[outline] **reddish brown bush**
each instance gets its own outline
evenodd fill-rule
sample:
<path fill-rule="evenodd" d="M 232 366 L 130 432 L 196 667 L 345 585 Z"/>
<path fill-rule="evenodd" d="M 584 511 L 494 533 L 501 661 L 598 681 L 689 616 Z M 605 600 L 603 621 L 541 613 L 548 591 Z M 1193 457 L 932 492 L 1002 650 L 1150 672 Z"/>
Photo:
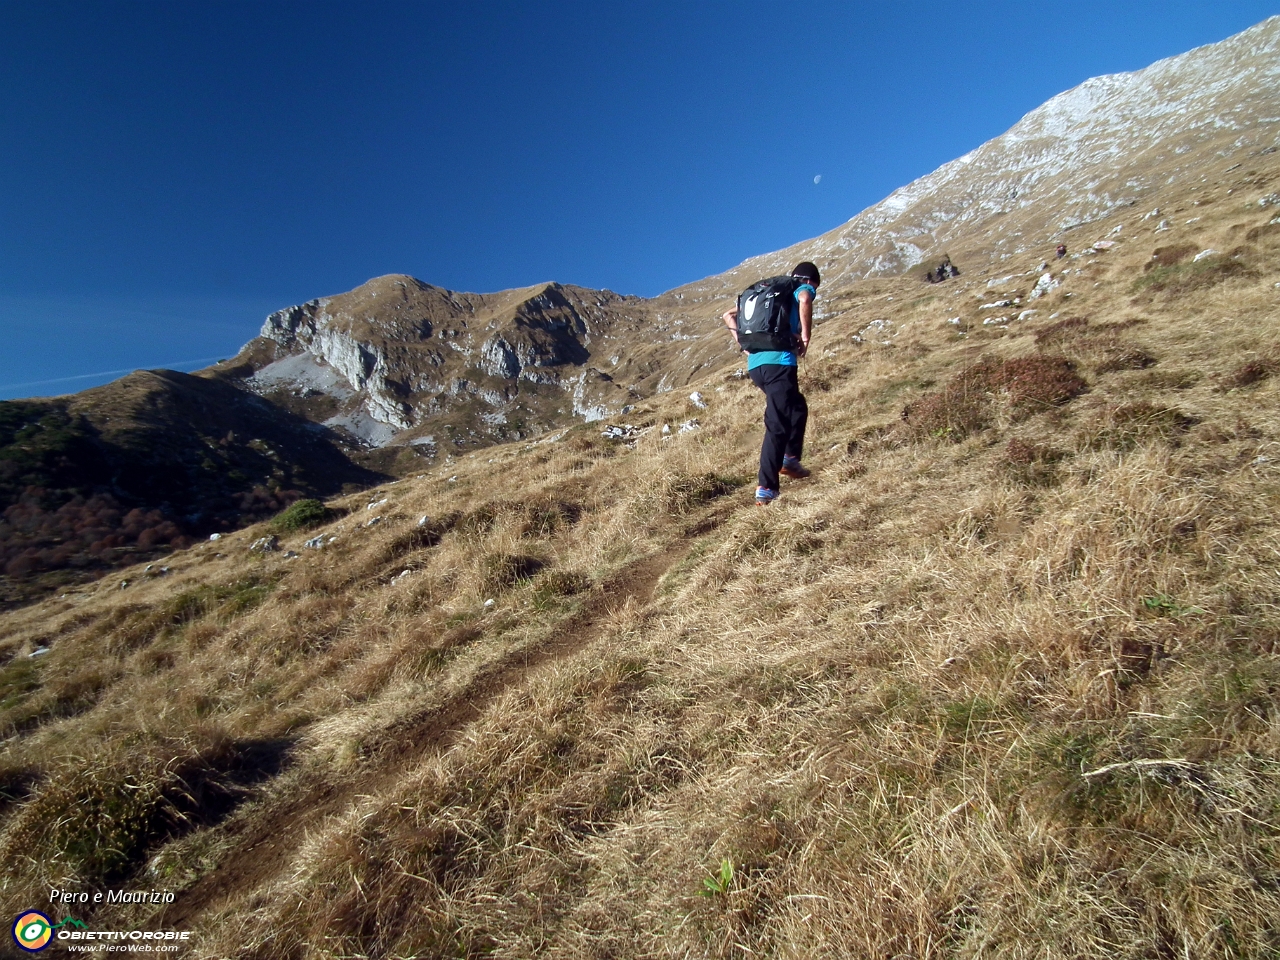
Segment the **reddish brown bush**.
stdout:
<path fill-rule="evenodd" d="M 1224 378 L 1221 385 L 1224 390 L 1243 388 L 1260 382 L 1270 377 L 1277 370 L 1277 363 L 1270 359 L 1255 359 L 1240 365 Z"/>
<path fill-rule="evenodd" d="M 1053 482 L 1057 475 L 1056 465 L 1064 458 L 1065 453 L 1043 445 L 1037 444 L 1015 437 L 1009 441 L 1006 447 L 1003 468 L 1011 478 L 1029 485 L 1046 485 Z"/>
<path fill-rule="evenodd" d="M 1062 357 L 1036 356 L 1004 361 L 988 358 L 962 372 L 941 390 L 929 394 L 904 409 L 902 417 L 910 434 L 916 438 L 935 437 L 957 440 L 986 428 L 994 418 L 997 401 L 1006 401 L 1014 418 L 1021 418 L 1066 402 L 1088 389 L 1087 384 L 1076 372 L 1074 364 Z"/>
<path fill-rule="evenodd" d="M 1128 370 L 1144 369 L 1153 365 L 1157 362 L 1156 358 L 1139 348 L 1120 349 L 1112 353 L 1095 367 L 1096 372 L 1100 374 Z"/>
<path fill-rule="evenodd" d="M 994 389 L 1005 391 L 1014 407 L 1025 412 L 1034 412 L 1037 408 L 1060 405 L 1087 390 L 1086 382 L 1077 374 L 1073 363 L 1061 357 L 1035 356 L 1006 361 L 993 371 L 991 383 Z"/>
<path fill-rule="evenodd" d="M 127 511 L 108 494 L 96 494 L 90 497 L 77 496 L 55 508 L 46 502 L 54 496 L 40 488 L 30 487 L 0 515 L 0 568 L 10 577 L 21 578 L 60 568 L 128 564 L 138 559 L 134 552 L 124 550 L 130 547 L 151 551 L 167 547 L 177 548 L 190 544 L 180 527 L 158 510 L 131 509 Z"/>

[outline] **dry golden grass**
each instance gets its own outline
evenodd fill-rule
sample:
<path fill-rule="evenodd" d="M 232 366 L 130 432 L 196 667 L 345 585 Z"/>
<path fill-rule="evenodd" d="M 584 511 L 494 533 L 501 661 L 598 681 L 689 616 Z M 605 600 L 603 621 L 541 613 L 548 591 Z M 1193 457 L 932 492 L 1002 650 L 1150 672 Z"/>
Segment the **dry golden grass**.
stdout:
<path fill-rule="evenodd" d="M 0 836 L 7 903 L 42 904 L 46 885 L 94 889 L 111 884 L 176 890 L 172 907 L 99 909 L 90 925 L 144 922 L 195 930 L 194 957 L 247 957 L 1276 957 L 1280 952 L 1280 390 L 1271 365 L 1280 321 L 1271 232 L 1253 235 L 1243 268 L 1176 292 L 1135 285 L 1155 248 L 1230 248 L 1265 217 L 1242 203 L 1213 206 L 1185 237 L 1139 230 L 1072 276 L 1036 317 L 1001 328 L 948 324 L 952 301 L 987 293 L 980 271 L 924 298 L 909 278 L 836 292 L 801 375 L 812 407 L 809 461 L 818 471 L 766 510 L 750 504 L 761 404 L 753 385 L 726 369 L 702 382 L 701 429 L 664 439 L 659 427 L 689 418 L 682 396 L 661 397 L 624 419 L 653 428 L 628 449 L 582 426 L 557 439 L 478 451 L 426 475 L 332 504 L 347 515 L 284 541 L 300 558 L 249 555 L 254 529 L 182 553 L 168 578 L 131 575 L 8 615 L 0 639 Z M 913 429 L 919 411 L 958 383 L 969 389 L 979 414 L 958 431 Z M 852 337 L 877 317 L 892 321 L 885 343 Z M 314 534 L 337 537 L 320 551 L 300 548 Z"/>

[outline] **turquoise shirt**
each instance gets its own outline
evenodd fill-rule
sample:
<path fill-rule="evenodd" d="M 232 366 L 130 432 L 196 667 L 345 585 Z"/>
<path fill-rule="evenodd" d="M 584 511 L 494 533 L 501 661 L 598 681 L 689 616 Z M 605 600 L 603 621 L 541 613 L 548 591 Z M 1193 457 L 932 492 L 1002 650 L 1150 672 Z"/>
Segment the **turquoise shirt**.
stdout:
<path fill-rule="evenodd" d="M 764 365 L 798 366 L 797 354 L 793 351 L 761 351 L 748 354 L 748 371 Z M 814 287 L 806 283 L 799 286 L 796 290 L 791 312 L 791 326 L 793 336 L 798 336 L 801 332 L 798 294 L 806 289 L 815 300 L 816 292 Z"/>

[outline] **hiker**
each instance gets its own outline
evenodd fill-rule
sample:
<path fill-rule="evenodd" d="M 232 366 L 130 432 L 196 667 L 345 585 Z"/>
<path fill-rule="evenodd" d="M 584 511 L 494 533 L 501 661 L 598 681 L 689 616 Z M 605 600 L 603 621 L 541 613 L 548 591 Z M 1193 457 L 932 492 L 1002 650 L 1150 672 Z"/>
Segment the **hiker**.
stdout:
<path fill-rule="evenodd" d="M 766 396 L 765 424 L 755 500 L 758 505 L 768 505 L 779 497 L 780 476 L 801 480 L 811 474 L 801 463 L 808 412 L 807 403 L 798 385 L 798 357 L 804 357 L 811 339 L 813 304 L 821 278 L 817 266 L 807 261 L 797 264 L 788 276 L 771 278 L 754 284 L 739 297 L 738 305 L 725 312 L 722 319 L 741 347 L 749 353 L 748 374 Z"/>
<path fill-rule="evenodd" d="M 1067 253 L 1067 246 L 1064 244 L 1059 244 L 1056 249 L 1056 255 L 1057 259 L 1061 259 L 1065 257 Z"/>

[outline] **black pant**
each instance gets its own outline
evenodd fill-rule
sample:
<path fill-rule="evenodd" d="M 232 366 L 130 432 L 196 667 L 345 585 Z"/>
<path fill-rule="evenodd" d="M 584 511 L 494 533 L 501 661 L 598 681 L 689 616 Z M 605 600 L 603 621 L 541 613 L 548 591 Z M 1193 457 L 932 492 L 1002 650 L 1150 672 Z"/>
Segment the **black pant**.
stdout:
<path fill-rule="evenodd" d="M 758 485 L 774 490 L 779 489 L 779 471 L 785 455 L 799 459 L 802 455 L 808 412 L 807 402 L 798 387 L 798 369 L 793 366 L 766 364 L 750 370 L 748 375 L 766 395 L 765 434 L 761 450 Z"/>

